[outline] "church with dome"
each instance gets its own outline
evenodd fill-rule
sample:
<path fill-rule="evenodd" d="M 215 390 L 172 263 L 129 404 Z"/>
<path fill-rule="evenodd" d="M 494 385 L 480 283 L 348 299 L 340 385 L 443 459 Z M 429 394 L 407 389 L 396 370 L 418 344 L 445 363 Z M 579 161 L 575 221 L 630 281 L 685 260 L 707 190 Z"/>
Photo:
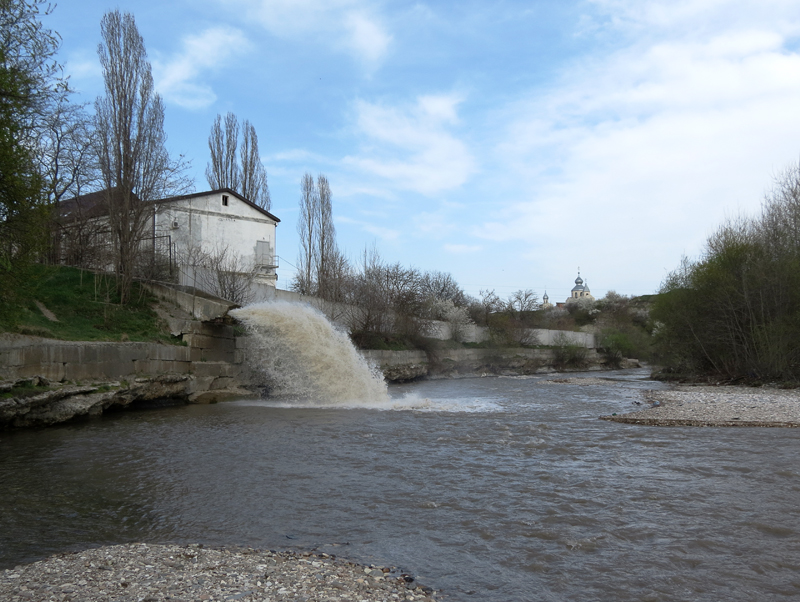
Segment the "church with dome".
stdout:
<path fill-rule="evenodd" d="M 575 281 L 575 286 L 572 288 L 570 297 L 565 301 L 566 303 L 573 302 L 577 300 L 585 298 L 590 300 L 594 300 L 587 283 L 580 277 L 580 271 L 578 271 L 578 276 Z"/>
<path fill-rule="evenodd" d="M 580 274 L 580 270 L 578 270 L 578 276 L 575 281 L 575 285 L 572 289 L 569 297 L 563 303 L 561 302 L 556 303 L 556 307 L 563 307 L 566 303 L 575 302 L 581 299 L 595 300 L 589 289 L 588 283 L 581 278 Z M 546 290 L 542 299 L 541 309 L 547 309 L 553 307 L 549 300 Z"/>

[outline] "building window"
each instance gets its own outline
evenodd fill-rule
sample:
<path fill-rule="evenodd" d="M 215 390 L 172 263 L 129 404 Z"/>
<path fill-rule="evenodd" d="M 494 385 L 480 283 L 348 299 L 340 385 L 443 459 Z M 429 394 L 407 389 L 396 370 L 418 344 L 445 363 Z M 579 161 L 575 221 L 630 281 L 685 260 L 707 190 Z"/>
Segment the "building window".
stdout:
<path fill-rule="evenodd" d="M 222 198 L 222 205 L 224 206 L 228 206 L 229 202 L 228 204 L 229 197 L 227 195 L 223 195 Z"/>

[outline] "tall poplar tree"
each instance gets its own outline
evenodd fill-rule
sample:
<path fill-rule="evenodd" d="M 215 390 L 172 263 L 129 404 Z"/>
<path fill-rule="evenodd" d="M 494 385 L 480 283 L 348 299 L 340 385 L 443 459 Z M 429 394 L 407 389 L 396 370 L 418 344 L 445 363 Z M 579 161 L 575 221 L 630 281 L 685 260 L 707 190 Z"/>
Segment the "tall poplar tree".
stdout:
<path fill-rule="evenodd" d="M 267 172 L 260 158 L 258 146 L 258 138 L 255 128 L 247 119 L 240 124 L 235 114 L 228 112 L 223 122 L 222 116 L 218 114 L 211 129 L 208 141 L 211 159 L 206 168 L 206 178 L 212 189 L 228 188 L 240 194 L 245 198 L 266 210 L 270 210 L 271 202 L 267 179 Z M 240 146 L 239 139 L 240 129 L 242 133 L 242 141 Z"/>
<path fill-rule="evenodd" d="M 144 249 L 142 244 L 153 209 L 152 201 L 186 191 L 192 186 L 184 176 L 185 164 L 181 159 L 173 161 L 167 152 L 164 125 L 164 107 L 161 97 L 155 92 L 152 74 L 143 39 L 138 30 L 133 15 L 116 10 L 105 14 L 101 22 L 102 43 L 97 46 L 105 83 L 105 95 L 95 101 L 97 150 L 111 229 L 114 237 L 115 267 L 121 301 L 126 304 L 139 259 Z"/>

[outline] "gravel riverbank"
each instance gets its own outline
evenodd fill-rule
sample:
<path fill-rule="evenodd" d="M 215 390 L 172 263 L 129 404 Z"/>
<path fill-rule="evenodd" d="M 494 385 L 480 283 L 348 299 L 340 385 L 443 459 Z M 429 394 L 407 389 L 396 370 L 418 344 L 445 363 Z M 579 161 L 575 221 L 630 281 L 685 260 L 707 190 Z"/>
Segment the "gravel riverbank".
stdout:
<path fill-rule="evenodd" d="M 604 420 L 624 423 L 654 426 L 751 427 L 800 427 L 800 390 L 786 390 L 766 388 L 753 388 L 722 386 L 693 386 L 679 385 L 673 389 L 661 391 L 645 391 L 640 403 L 642 409 L 629 413 L 599 417 Z"/>
<path fill-rule="evenodd" d="M 360 565 L 325 554 L 260 551 L 249 549 L 208 549 L 201 546 L 155 545 L 137 543 L 103 547 L 75 553 L 60 554 L 41 561 L 0 572 L 0 600 L 7 602 L 91 602 L 110 601 L 153 602 L 162 601 L 179 602 L 240 600 L 246 602 L 303 601 L 307 602 L 348 601 L 358 602 L 433 601 L 436 593 L 393 568 Z"/>

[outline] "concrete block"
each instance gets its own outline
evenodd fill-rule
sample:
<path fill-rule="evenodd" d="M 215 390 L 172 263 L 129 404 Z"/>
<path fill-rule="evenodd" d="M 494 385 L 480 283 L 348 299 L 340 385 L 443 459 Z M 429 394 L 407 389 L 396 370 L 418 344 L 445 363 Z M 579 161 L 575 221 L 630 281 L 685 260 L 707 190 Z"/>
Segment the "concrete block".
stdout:
<path fill-rule="evenodd" d="M 190 290 L 185 287 L 179 287 L 166 283 L 143 283 L 143 286 L 156 296 L 171 302 L 201 321 L 209 321 L 226 315 L 229 310 L 239 306 L 230 302 L 198 291 Z"/>
<path fill-rule="evenodd" d="M 202 349 L 201 360 L 207 362 L 223 362 L 234 363 L 234 350 L 229 350 L 229 351 L 217 349 Z"/>
<path fill-rule="evenodd" d="M 151 360 L 172 361 L 190 361 L 190 348 L 183 346 L 164 345 L 158 344 L 150 344 L 147 350 L 147 359 Z"/>
<path fill-rule="evenodd" d="M 133 360 L 111 360 L 92 364 L 65 363 L 65 379 L 70 380 L 103 379 L 117 379 L 135 374 L 134 364 Z"/>
<path fill-rule="evenodd" d="M 221 324 L 202 322 L 199 326 L 198 334 L 219 338 L 227 338 L 231 339 L 234 338 L 234 331 L 233 326 L 225 324 Z"/>
<path fill-rule="evenodd" d="M 234 379 L 230 377 L 219 377 L 214 380 L 210 386 L 210 390 L 229 389 L 227 388 L 235 387 L 236 383 Z"/>
<path fill-rule="evenodd" d="M 22 366 L 15 370 L 15 378 L 26 378 L 36 376 L 41 376 L 53 381 L 61 381 L 65 379 L 65 365 L 61 363 L 39 363 Z"/>
<path fill-rule="evenodd" d="M 232 351 L 235 347 L 235 340 L 232 338 L 219 338 L 206 335 L 196 334 L 184 335 L 184 339 L 190 347 L 206 349 L 219 349 Z"/>
<path fill-rule="evenodd" d="M 194 374 L 198 377 L 212 376 L 217 377 L 229 377 L 233 376 L 240 371 L 239 368 L 232 364 L 225 362 L 216 362 L 211 361 L 207 362 L 197 362 L 193 364 Z"/>
<path fill-rule="evenodd" d="M 48 351 L 45 347 L 37 345 L 15 349 L 11 354 L 9 365 L 23 366 L 27 365 L 53 361 L 48 353 Z"/>
<path fill-rule="evenodd" d="M 172 362 L 172 366 L 170 371 L 177 374 L 189 374 L 192 370 L 193 363 L 188 361 L 176 360 Z"/>
<path fill-rule="evenodd" d="M 163 372 L 168 372 L 167 366 L 165 365 L 171 362 L 156 361 L 152 360 L 133 360 L 134 370 L 136 374 L 159 374 Z"/>
<path fill-rule="evenodd" d="M 192 384 L 191 389 L 191 393 L 197 393 L 206 391 L 210 390 L 211 385 L 217 377 L 213 376 L 209 376 L 207 377 L 195 377 Z"/>

